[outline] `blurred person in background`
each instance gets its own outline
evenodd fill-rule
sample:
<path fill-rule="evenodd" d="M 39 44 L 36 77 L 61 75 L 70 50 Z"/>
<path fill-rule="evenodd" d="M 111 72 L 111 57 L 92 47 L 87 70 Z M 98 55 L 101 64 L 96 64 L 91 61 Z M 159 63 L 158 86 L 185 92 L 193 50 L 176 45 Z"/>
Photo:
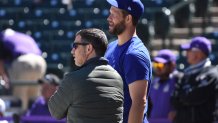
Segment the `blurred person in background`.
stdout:
<path fill-rule="evenodd" d="M 171 50 L 167 49 L 163 49 L 162 51 L 161 49 L 155 57 L 154 56 L 153 63 L 154 77 L 151 86 L 150 95 L 149 95 L 151 100 L 152 106 L 150 117 L 150 119 L 167 119 L 172 120 L 170 115 L 173 110 L 170 100 L 172 94 L 174 90 L 175 84 L 178 79 L 178 77 L 177 77 L 179 73 L 176 69 L 176 55 Z"/>
<path fill-rule="evenodd" d="M 77 70 L 69 73 L 65 75 L 57 91 L 51 97 L 48 103 L 49 109 L 52 116 L 58 119 L 67 118 L 67 123 L 122 123 L 123 117 L 123 83 L 122 79 L 116 70 L 115 70 L 109 65 L 107 60 L 103 57 L 107 47 L 108 41 L 105 33 L 101 30 L 94 28 L 84 29 L 76 33 L 75 41 L 72 46 L 72 50 L 71 52 L 74 57 L 75 63 L 80 68 Z"/>
<path fill-rule="evenodd" d="M 175 109 L 176 113 L 175 117 L 173 121 L 175 123 L 212 123 L 214 119 L 215 104 L 216 98 L 217 89 L 216 88 L 218 81 L 218 72 L 215 66 L 212 65 L 208 55 L 212 52 L 211 43 L 207 38 L 198 36 L 193 38 L 192 39 L 190 43 L 181 45 L 182 49 L 187 51 L 186 58 L 187 56 L 187 62 L 188 62 L 190 66 L 185 69 L 183 74 L 184 74 L 182 78 L 176 83 L 175 90 L 172 97 L 172 102 Z"/>
<path fill-rule="evenodd" d="M 147 49 L 139 37 L 137 36 L 136 29 L 138 22 L 144 11 L 144 6 L 140 0 L 106 0 L 111 5 L 109 17 L 107 19 L 109 26 L 109 31 L 111 34 L 116 35 L 118 39 L 110 43 L 105 54 L 105 58 L 109 59 L 109 64 L 115 69 L 116 69 L 121 76 L 124 82 L 124 119 L 123 123 L 147 123 L 147 113 L 148 101 L 147 103 L 148 97 L 149 89 L 152 77 L 152 67 L 149 53 Z"/>
<path fill-rule="evenodd" d="M 26 115 L 29 116 L 51 116 L 51 115 L 48 108 L 48 101 L 51 96 L 52 94 L 53 96 L 53 93 L 57 90 L 60 83 L 60 81 L 59 77 L 54 74 L 46 74 L 44 78 L 39 80 L 38 82 L 40 83 L 42 88 L 41 89 L 41 96 L 38 97 L 34 102 L 29 110 Z"/>
<path fill-rule="evenodd" d="M 5 88 L 9 88 L 11 84 L 12 86 L 13 84 L 13 95 L 18 97 L 21 98 L 22 102 L 22 109 L 25 110 L 27 109 L 28 101 L 30 97 L 35 97 L 39 95 L 40 91 L 39 85 L 33 86 L 24 85 L 20 86 L 20 85 L 15 86 L 16 82 L 23 82 L 36 81 L 44 76 L 46 69 L 46 62 L 42 56 L 41 55 L 41 51 L 33 38 L 26 34 L 12 30 L 13 29 L 5 29 L 0 35 L 0 76 L 2 76 L 4 81 L 5 81 Z"/>
<path fill-rule="evenodd" d="M 214 119 L 214 123 L 218 123 L 218 84 L 216 84 L 216 102 L 215 106 Z M 216 65 L 216 68 L 218 72 L 218 65 Z"/>
<path fill-rule="evenodd" d="M 6 110 L 6 106 L 4 100 L 3 101 L 0 97 L 0 118 L 5 116 L 4 115 L 4 114 Z"/>
<path fill-rule="evenodd" d="M 5 114 L 4 114 L 6 110 L 6 106 L 4 101 L 0 98 L 0 118 L 4 117 Z M 8 121 L 6 120 L 0 120 L 0 123 L 8 123 Z"/>

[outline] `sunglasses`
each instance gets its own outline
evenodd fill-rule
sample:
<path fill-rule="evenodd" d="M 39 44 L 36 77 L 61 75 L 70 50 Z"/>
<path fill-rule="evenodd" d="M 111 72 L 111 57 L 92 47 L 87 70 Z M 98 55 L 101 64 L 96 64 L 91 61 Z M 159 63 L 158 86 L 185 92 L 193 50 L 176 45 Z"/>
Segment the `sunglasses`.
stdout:
<path fill-rule="evenodd" d="M 79 43 L 76 42 L 72 44 L 72 48 L 77 49 L 79 45 L 85 46 L 86 45 L 91 44 L 89 43 L 81 43 L 77 42 Z"/>
<path fill-rule="evenodd" d="M 158 69 L 163 69 L 165 65 L 164 63 L 153 62 L 153 68 Z"/>

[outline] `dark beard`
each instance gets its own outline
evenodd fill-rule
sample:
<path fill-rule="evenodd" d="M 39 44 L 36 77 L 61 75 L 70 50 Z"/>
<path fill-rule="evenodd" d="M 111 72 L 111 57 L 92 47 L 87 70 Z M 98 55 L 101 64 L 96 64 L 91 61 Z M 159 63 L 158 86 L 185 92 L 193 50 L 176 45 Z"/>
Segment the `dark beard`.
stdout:
<path fill-rule="evenodd" d="M 123 33 L 126 28 L 124 20 L 121 21 L 121 22 L 116 25 L 113 29 L 114 30 L 109 30 L 110 33 L 114 35 L 118 35 L 122 33 Z"/>

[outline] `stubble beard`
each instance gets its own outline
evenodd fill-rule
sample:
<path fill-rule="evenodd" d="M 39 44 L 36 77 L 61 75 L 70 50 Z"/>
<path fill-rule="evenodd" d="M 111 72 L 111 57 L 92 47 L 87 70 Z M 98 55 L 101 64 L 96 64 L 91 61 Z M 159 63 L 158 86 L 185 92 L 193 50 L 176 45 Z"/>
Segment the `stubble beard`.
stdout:
<path fill-rule="evenodd" d="M 119 35 L 124 32 L 124 31 L 126 28 L 126 26 L 124 20 L 122 20 L 122 22 L 121 20 L 119 24 L 118 22 L 117 26 L 116 24 L 113 29 L 109 30 L 109 34 L 110 33 L 114 35 Z"/>

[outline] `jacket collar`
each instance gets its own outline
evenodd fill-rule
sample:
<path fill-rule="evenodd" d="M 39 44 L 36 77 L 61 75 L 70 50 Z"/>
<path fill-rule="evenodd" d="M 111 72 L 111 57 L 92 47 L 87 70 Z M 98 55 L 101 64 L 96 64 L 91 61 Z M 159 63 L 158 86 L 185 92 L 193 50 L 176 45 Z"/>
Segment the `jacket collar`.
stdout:
<path fill-rule="evenodd" d="M 211 66 L 211 62 L 209 58 L 206 59 L 195 65 L 192 65 L 190 66 L 186 69 L 183 71 L 187 74 L 193 74 L 198 72 L 202 70 L 202 68 L 204 68 L 210 66 Z"/>
<path fill-rule="evenodd" d="M 85 62 L 86 63 L 79 68 L 81 68 L 91 64 L 96 65 L 101 65 L 99 64 L 107 65 L 108 64 L 108 60 L 106 58 L 102 57 L 94 57 L 90 59 Z"/>

